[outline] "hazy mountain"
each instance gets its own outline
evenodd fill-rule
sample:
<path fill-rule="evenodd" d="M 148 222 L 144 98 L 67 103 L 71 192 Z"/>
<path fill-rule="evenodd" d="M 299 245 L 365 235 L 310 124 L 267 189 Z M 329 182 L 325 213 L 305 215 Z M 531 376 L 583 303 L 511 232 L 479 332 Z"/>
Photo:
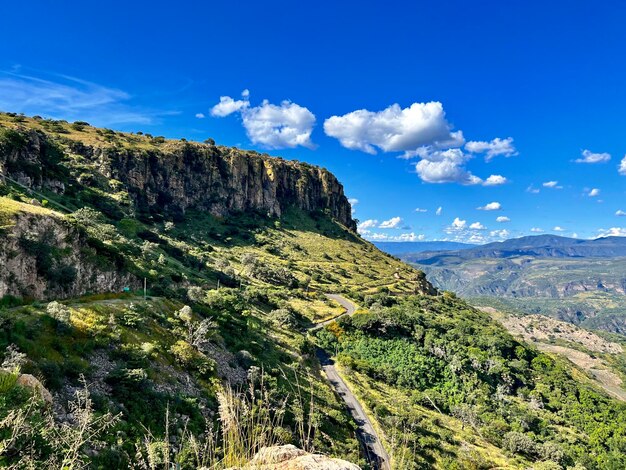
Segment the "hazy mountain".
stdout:
<path fill-rule="evenodd" d="M 591 240 L 582 240 L 551 235 L 525 237 L 492 243 L 463 250 L 433 251 L 417 253 L 403 253 L 400 257 L 424 270 L 429 280 L 438 288 L 454 292 L 466 298 L 479 298 L 483 305 L 488 304 L 520 313 L 542 313 L 567 321 L 626 334 L 626 238 L 610 237 Z"/>
<path fill-rule="evenodd" d="M 456 242 L 442 241 L 419 241 L 417 242 L 374 242 L 374 245 L 384 252 L 394 255 L 397 255 L 411 253 L 417 253 L 447 250 L 462 250 L 474 248 L 477 245 Z"/>
<path fill-rule="evenodd" d="M 444 266 L 456 264 L 465 260 L 479 258 L 507 258 L 519 256 L 531 256 L 551 258 L 610 258 L 626 256 L 626 237 L 610 237 L 587 240 L 576 239 L 551 235 L 539 235 L 507 240 L 502 242 L 496 242 L 465 249 L 419 251 L 403 253 L 403 259 L 422 264 Z"/>

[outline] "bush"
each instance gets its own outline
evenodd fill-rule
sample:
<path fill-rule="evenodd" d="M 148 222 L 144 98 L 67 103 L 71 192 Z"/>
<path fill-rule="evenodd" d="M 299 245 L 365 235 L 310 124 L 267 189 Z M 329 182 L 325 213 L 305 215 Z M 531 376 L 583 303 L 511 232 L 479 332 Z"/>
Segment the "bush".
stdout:
<path fill-rule="evenodd" d="M 519 432 L 512 431 L 505 434 L 502 445 L 505 449 L 514 454 L 521 454 L 531 458 L 537 455 L 537 445 L 531 438 L 524 434 Z"/>
<path fill-rule="evenodd" d="M 202 375 L 207 375 L 215 370 L 215 362 L 208 358 L 203 354 L 199 352 L 190 344 L 186 341 L 180 340 L 170 347 L 170 351 L 180 365 L 186 368 L 198 371 Z"/>

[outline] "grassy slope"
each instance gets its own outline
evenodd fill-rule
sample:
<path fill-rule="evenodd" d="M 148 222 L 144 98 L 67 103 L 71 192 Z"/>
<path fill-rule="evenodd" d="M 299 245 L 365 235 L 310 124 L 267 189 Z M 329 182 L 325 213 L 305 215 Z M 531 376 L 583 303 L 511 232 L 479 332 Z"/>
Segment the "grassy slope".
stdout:
<path fill-rule="evenodd" d="M 173 224 L 144 222 L 128 217 L 115 221 L 93 212 L 68 218 L 85 230 L 104 258 L 112 254 L 124 258 L 126 269 L 148 279 L 152 297 L 146 304 L 128 294 L 104 298 L 70 299 L 66 301 L 71 310 L 71 328 L 65 328 L 44 312 L 44 305 L 36 304 L 0 311 L 5 326 L 0 347 L 15 342 L 31 359 L 25 370 L 40 376 L 62 398 L 77 384 L 79 372 L 95 383 L 103 382 L 97 393 L 97 406 L 126 412 L 120 431 L 127 436 L 123 446 L 113 446 L 109 460 L 129 452 L 139 430 L 139 423 L 148 423 L 160 433 L 164 406 L 171 400 L 179 414 L 193 417 L 194 426 L 200 426 L 199 403 L 215 410 L 215 392 L 228 366 L 235 370 L 254 365 L 264 369 L 277 392 L 285 396 L 312 390 L 320 423 L 314 447 L 357 462 L 357 447 L 348 418 L 334 394 L 319 373 L 305 329 L 310 323 L 335 316 L 340 310 L 321 294 L 336 291 L 359 300 L 377 292 L 412 293 L 417 271 L 382 252 L 322 215 L 288 211 L 279 221 L 254 214 L 239 214 L 223 219 L 189 211 L 184 221 Z M 493 447 L 448 416 L 437 418 L 425 405 L 408 404 L 405 390 L 357 375 L 349 377 L 360 395 L 367 400 L 382 401 L 384 407 L 404 419 L 407 412 L 423 424 L 424 446 L 416 451 L 427 464 L 445 468 L 450 456 L 459 455 L 467 442 L 477 459 L 507 466 L 515 462 Z M 224 354 L 209 354 L 208 360 L 227 363 L 200 372 L 198 363 L 181 364 L 172 352 L 172 346 L 185 337 L 184 328 L 175 312 L 185 303 L 191 304 L 196 319 L 210 318 L 219 325 L 211 344 Z M 108 132 L 87 127 L 77 130 L 67 123 L 21 122 L 0 113 L 0 125 L 25 126 L 93 144 L 159 148 L 164 145 L 144 136 Z M 51 214 L 37 206 L 19 188 L 9 187 L 0 201 L 0 212 L 12 216 L 21 210 L 45 218 Z M 251 271 L 244 259 L 253 257 L 258 265 L 277 271 L 284 268 L 298 280 L 291 287 L 267 282 Z M 71 174 L 84 170 L 83 163 L 66 154 L 63 164 Z M 186 298 L 189 285 L 203 288 L 202 298 L 194 302 Z M 131 303 L 138 305 L 142 321 L 127 324 Z M 77 202 L 52 194 L 46 194 L 50 201 L 58 200 L 71 207 L 80 207 Z M 432 311 L 432 322 L 447 325 L 448 319 Z M 113 204 L 123 204 L 123 196 L 108 199 Z M 291 312 L 277 318 L 277 308 Z M 218 282 L 234 289 L 215 289 Z M 491 333 L 491 326 L 482 331 L 487 339 Z M 474 468 L 470 458 L 462 468 Z M 4 401 L 5 408 L 16 404 Z M 433 334 L 444 334 L 438 328 Z"/>

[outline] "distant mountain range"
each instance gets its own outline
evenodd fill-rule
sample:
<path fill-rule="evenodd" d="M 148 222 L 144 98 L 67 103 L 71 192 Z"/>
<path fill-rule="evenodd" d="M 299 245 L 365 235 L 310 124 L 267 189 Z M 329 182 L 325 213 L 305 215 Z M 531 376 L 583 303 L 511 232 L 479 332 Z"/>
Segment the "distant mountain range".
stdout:
<path fill-rule="evenodd" d="M 551 235 L 525 237 L 482 245 L 443 250 L 414 251 L 397 249 L 397 256 L 425 271 L 429 280 L 438 288 L 451 291 L 482 305 L 489 305 L 519 313 L 540 313 L 578 324 L 626 334 L 626 237 L 610 237 L 591 240 L 583 240 Z"/>
<path fill-rule="evenodd" d="M 380 250 L 392 255 L 397 255 L 411 253 L 416 253 L 449 250 L 463 250 L 477 247 L 477 245 L 456 242 L 442 241 L 425 241 L 423 242 L 374 242 L 374 245 L 378 247 Z"/>
<path fill-rule="evenodd" d="M 537 236 L 529 236 L 460 249 L 421 250 L 412 252 L 408 251 L 403 252 L 403 260 L 431 265 L 446 265 L 464 260 L 479 258 L 507 258 L 521 256 L 532 256 L 550 258 L 605 258 L 626 257 L 626 237 L 609 237 L 590 240 L 584 240 L 552 235 L 541 235 Z"/>

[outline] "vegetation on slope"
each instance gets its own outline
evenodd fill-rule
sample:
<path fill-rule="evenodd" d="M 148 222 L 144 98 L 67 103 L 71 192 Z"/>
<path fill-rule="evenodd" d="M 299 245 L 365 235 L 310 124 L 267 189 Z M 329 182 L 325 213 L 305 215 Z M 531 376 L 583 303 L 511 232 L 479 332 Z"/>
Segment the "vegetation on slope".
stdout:
<path fill-rule="evenodd" d="M 30 169 L 33 175 L 52 173 L 66 188 L 45 186 L 35 194 L 12 182 L 0 185 L 1 240 L 14 241 L 25 233 L 20 221 L 28 221 L 29 236 L 6 259 L 30 259 L 56 269 L 78 251 L 83 268 L 100 267 L 128 282 L 128 292 L 108 292 L 102 286 L 89 292 L 79 274 L 67 279 L 67 290 L 53 290 L 49 270 L 37 269 L 32 282 L 46 284 L 45 298 L 35 299 L 18 290 L 0 301 L 0 350 L 6 351 L 0 377 L 0 464 L 18 466 L 30 457 L 39 468 L 65 462 L 67 468 L 126 468 L 131 464 L 160 469 L 174 462 L 185 468 L 197 468 L 200 456 L 214 467 L 240 464 L 264 443 L 291 443 L 363 464 L 351 420 L 320 371 L 309 327 L 342 312 L 323 294 L 337 291 L 359 302 L 362 308 L 353 318 L 344 318 L 317 333 L 316 342 L 337 355 L 349 379 L 382 428 L 401 468 L 485 468 L 490 464 L 522 468 L 531 463 L 553 469 L 578 464 L 591 468 L 624 468 L 624 406 L 574 378 L 570 367 L 515 341 L 496 323 L 452 296 L 421 295 L 425 283 L 417 270 L 381 252 L 323 212 L 287 207 L 280 218 L 249 210 L 219 217 L 191 208 L 183 214 L 136 212 L 119 184 L 68 150 L 66 137 L 87 144 L 150 150 L 169 144 L 158 138 L 94 129 L 84 123 L 67 123 L 0 115 L 7 128 L 25 126 L 46 133 L 48 166 Z M 246 413 L 264 417 L 260 435 L 243 414 L 239 426 L 225 418 L 228 401 L 245 404 Z M 37 400 L 38 394 L 17 382 L 28 373 L 40 379 L 53 395 L 53 405 Z M 62 251 L 39 230 L 59 226 L 71 245 Z M 79 417 L 84 417 L 93 439 L 75 436 Z M 15 145 L 16 133 L 2 132 L 0 148 Z M 83 377 L 91 394 L 76 405 L 76 392 L 84 389 Z M 86 297 L 66 294 L 82 287 Z M 144 277 L 148 286 L 148 298 L 141 296 Z M 33 274 L 28 268 L 10 275 Z M 231 417 L 244 412 L 235 405 Z"/>
<path fill-rule="evenodd" d="M 626 404 L 617 402 L 590 385 L 575 379 L 568 365 L 517 341 L 487 315 L 472 308 L 452 295 L 447 294 L 440 297 L 412 297 L 400 298 L 383 295 L 371 296 L 364 300 L 370 312 L 341 319 L 317 335 L 324 347 L 337 352 L 337 358 L 346 369 L 359 372 L 358 378 L 373 390 L 390 386 L 403 393 L 404 399 L 371 404 L 373 411 L 388 435 L 401 434 L 396 454 L 409 451 L 414 457 L 414 469 L 433 464 L 455 469 L 450 460 L 456 461 L 457 468 L 490 468 L 495 462 L 481 459 L 480 452 L 470 459 L 458 445 L 451 452 L 446 442 L 459 442 L 459 436 L 448 435 L 441 446 L 424 438 L 432 432 L 432 424 L 423 424 L 424 408 L 455 417 L 482 439 L 514 456 L 516 467 L 532 462 L 546 468 L 561 468 L 578 464 L 586 468 L 623 468 L 626 464 Z"/>

